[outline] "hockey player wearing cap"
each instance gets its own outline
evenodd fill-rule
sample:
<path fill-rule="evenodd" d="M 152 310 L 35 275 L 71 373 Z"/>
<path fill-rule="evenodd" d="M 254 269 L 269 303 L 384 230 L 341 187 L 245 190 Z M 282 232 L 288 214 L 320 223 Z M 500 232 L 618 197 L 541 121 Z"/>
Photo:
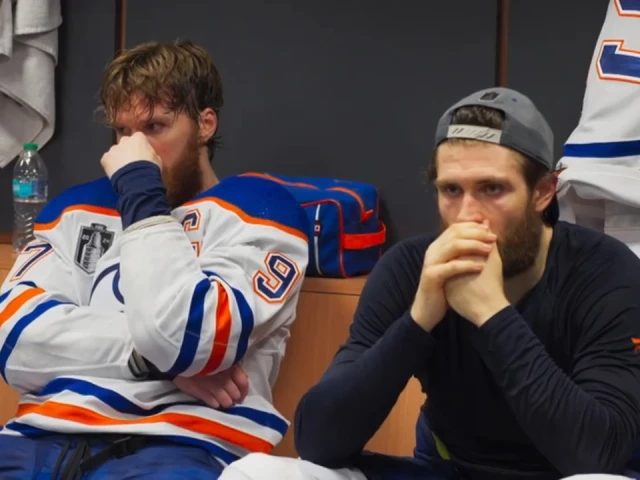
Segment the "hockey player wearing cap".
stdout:
<path fill-rule="evenodd" d="M 625 473 L 640 433 L 640 259 L 618 240 L 581 226 L 558 221 L 552 129 L 528 97 L 512 90 L 494 88 L 471 94 L 447 110 L 438 123 L 430 173 L 436 189 L 442 232 L 404 240 L 387 252 L 367 281 L 346 342 L 323 377 L 301 400 L 295 417 L 295 440 L 301 459 L 281 459 L 255 453 L 227 467 L 221 478 L 364 479 L 459 478 L 482 479 L 556 479 L 580 473 Z M 384 421 L 412 375 L 420 381 L 427 398 L 418 418 L 415 457 L 406 459 L 363 453 L 364 447 Z"/>

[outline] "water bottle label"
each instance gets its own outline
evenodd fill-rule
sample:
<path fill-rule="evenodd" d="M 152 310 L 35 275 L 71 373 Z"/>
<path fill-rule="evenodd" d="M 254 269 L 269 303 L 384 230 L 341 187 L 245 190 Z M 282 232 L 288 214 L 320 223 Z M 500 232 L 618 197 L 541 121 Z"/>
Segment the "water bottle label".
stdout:
<path fill-rule="evenodd" d="M 32 182 L 25 182 L 17 180 L 13 180 L 13 195 L 18 198 L 28 198 L 32 196 L 33 187 L 32 186 Z"/>
<path fill-rule="evenodd" d="M 13 180 L 13 193 L 14 197 L 23 199 L 35 197 L 41 199 L 47 199 L 48 187 L 45 182 L 35 180 L 33 181 L 29 181 Z"/>

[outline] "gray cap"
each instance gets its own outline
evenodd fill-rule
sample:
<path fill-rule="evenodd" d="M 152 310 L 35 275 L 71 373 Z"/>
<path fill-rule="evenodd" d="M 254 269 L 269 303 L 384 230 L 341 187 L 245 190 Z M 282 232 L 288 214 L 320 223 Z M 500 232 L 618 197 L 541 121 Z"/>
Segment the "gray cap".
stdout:
<path fill-rule="evenodd" d="M 436 147 L 445 140 L 452 138 L 464 138 L 493 143 L 511 148 L 544 165 L 550 172 L 555 170 L 556 162 L 553 152 L 554 139 L 552 130 L 543 116 L 528 97 L 516 91 L 500 87 L 493 87 L 478 91 L 464 98 L 449 108 L 439 120 L 436 132 L 435 143 Z M 456 109 L 467 106 L 482 106 L 502 111 L 505 118 L 501 129 L 496 129 L 474 125 L 450 125 Z M 552 223 L 556 222 L 559 215 L 557 201 L 555 197 L 548 209 L 547 217 Z"/>

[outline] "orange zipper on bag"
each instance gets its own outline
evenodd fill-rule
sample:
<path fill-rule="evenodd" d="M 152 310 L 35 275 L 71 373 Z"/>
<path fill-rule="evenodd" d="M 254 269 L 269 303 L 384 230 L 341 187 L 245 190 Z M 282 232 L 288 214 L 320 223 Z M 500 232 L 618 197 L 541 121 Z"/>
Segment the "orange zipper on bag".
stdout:
<path fill-rule="evenodd" d="M 360 195 L 350 189 L 343 187 L 330 187 L 325 190 L 341 191 L 340 192 L 348 194 L 355 198 L 359 205 L 361 212 L 360 221 L 364 222 L 369 219 L 374 212 L 373 210 L 366 211 L 365 208 L 364 202 Z M 320 190 L 320 188 L 314 185 L 300 182 L 288 182 L 272 176 L 268 174 L 252 173 L 247 173 L 240 176 L 251 176 L 265 178 L 285 185 L 309 188 Z"/>

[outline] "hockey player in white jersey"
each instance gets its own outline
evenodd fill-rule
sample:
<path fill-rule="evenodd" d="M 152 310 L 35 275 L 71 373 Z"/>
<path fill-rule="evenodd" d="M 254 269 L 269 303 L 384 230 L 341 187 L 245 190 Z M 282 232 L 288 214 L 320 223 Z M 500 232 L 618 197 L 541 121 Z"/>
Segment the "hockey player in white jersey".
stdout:
<path fill-rule="evenodd" d="M 587 225 L 602 230 L 626 243 L 636 254 L 640 255 L 640 0 L 611 0 L 594 52 L 588 74 L 581 116 L 579 123 L 565 144 L 563 156 L 558 165 L 560 169 L 558 195 L 560 203 L 561 219 Z"/>
<path fill-rule="evenodd" d="M 288 337 L 307 260 L 307 222 L 303 211 L 283 187 L 262 178 L 240 176 L 218 181 L 210 164 L 222 99 L 221 81 L 208 53 L 191 43 L 147 44 L 125 52 L 106 68 L 101 97 L 107 121 L 115 128 L 118 141 L 101 159 L 107 177 L 69 189 L 46 205 L 36 225 L 36 239 L 22 251 L 0 292 L 0 373 L 5 381 L 22 395 L 17 415 L 0 432 L 0 478 L 91 478 L 216 479 L 224 466 L 250 452 L 268 452 L 280 441 L 289 424 L 272 405 L 271 393 Z"/>

